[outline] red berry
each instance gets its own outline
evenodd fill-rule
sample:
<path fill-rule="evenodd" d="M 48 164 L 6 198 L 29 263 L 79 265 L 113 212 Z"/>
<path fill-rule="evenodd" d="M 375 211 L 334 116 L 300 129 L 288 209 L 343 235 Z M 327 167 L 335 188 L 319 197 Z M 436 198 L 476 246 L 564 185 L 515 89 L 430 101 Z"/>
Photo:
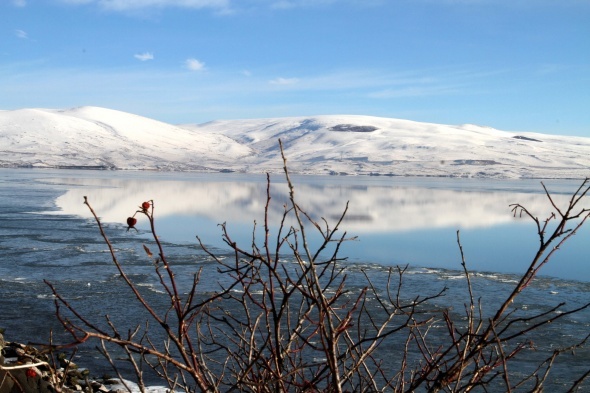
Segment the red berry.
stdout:
<path fill-rule="evenodd" d="M 137 219 L 133 217 L 128 217 L 127 220 L 127 224 L 129 228 L 134 228 L 137 222 Z"/>
<path fill-rule="evenodd" d="M 143 202 L 141 206 L 143 210 L 148 210 L 150 207 L 151 206 L 149 202 Z"/>
<path fill-rule="evenodd" d="M 26 371 L 26 376 L 29 378 L 33 378 L 37 377 L 37 374 L 34 369 L 30 368 L 29 367 Z"/>

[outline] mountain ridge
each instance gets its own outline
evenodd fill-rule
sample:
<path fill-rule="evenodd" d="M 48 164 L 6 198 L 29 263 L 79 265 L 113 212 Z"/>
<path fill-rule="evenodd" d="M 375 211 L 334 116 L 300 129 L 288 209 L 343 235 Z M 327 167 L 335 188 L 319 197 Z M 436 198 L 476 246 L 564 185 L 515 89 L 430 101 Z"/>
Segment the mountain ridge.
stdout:
<path fill-rule="evenodd" d="M 283 165 L 277 141 L 282 140 L 291 172 L 305 174 L 472 177 L 481 178 L 583 178 L 590 175 L 590 138 L 523 132 L 502 131 L 489 127 L 470 124 L 448 125 L 360 115 L 330 115 L 215 121 L 199 124 L 173 125 L 133 114 L 105 108 L 86 106 L 68 109 L 46 109 L 32 108 L 0 112 L 0 167 L 24 167 L 186 171 L 243 172 L 259 173 L 281 171 Z"/>

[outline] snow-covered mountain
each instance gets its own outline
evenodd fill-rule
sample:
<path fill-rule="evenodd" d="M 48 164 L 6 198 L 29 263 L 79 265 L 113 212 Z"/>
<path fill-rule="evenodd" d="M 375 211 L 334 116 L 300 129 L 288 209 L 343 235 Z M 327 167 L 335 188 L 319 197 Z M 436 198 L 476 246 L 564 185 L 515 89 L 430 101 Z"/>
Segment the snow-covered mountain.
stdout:
<path fill-rule="evenodd" d="M 278 146 L 279 137 L 283 143 L 290 170 L 295 173 L 318 174 L 374 174 L 398 176 L 444 176 L 510 178 L 582 178 L 590 175 L 590 138 L 509 132 L 473 125 L 442 125 L 376 117 L 345 115 L 221 121 L 177 126 L 114 110 L 94 107 L 84 107 L 66 110 L 26 109 L 0 112 L 0 167 L 89 167 L 121 169 L 193 170 L 252 172 L 280 171 L 283 165 Z"/>
<path fill-rule="evenodd" d="M 94 167 L 114 169 L 140 169 L 193 170 L 222 167 L 228 157 L 242 158 L 253 154 L 251 149 L 223 135 L 189 130 L 143 117 L 108 109 L 93 107 L 82 107 L 66 110 L 26 109 L 0 112 L 0 166 L 67 167 Z"/>

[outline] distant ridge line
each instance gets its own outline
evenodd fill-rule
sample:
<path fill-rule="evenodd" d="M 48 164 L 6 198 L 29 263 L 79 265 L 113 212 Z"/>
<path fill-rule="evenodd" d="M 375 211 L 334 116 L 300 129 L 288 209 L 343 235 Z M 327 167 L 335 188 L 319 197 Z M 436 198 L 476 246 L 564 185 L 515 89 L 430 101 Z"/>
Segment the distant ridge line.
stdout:
<path fill-rule="evenodd" d="M 248 173 L 282 172 L 282 164 L 277 140 L 282 139 L 291 173 L 311 175 L 340 175 L 444 177 L 510 179 L 539 178 L 584 178 L 590 176 L 590 138 L 522 132 L 510 132 L 473 124 L 447 125 L 361 115 L 330 115 L 238 120 L 218 120 L 200 124 L 173 125 L 141 116 L 105 108 L 87 106 L 70 109 L 24 109 L 0 112 L 0 167 L 111 170 L 197 171 L 205 172 Z"/>

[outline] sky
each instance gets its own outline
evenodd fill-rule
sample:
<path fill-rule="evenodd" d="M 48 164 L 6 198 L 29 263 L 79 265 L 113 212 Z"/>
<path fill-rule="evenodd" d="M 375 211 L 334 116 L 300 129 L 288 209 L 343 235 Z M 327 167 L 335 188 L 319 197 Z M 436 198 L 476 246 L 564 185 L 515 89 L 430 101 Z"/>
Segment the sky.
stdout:
<path fill-rule="evenodd" d="M 367 115 L 445 124 L 476 124 L 508 131 L 525 131 L 590 137 L 590 0 L 0 0 L 0 110 L 27 108 L 63 109 L 89 105 L 116 109 L 175 124 L 201 123 L 213 120 L 342 114 Z"/>

